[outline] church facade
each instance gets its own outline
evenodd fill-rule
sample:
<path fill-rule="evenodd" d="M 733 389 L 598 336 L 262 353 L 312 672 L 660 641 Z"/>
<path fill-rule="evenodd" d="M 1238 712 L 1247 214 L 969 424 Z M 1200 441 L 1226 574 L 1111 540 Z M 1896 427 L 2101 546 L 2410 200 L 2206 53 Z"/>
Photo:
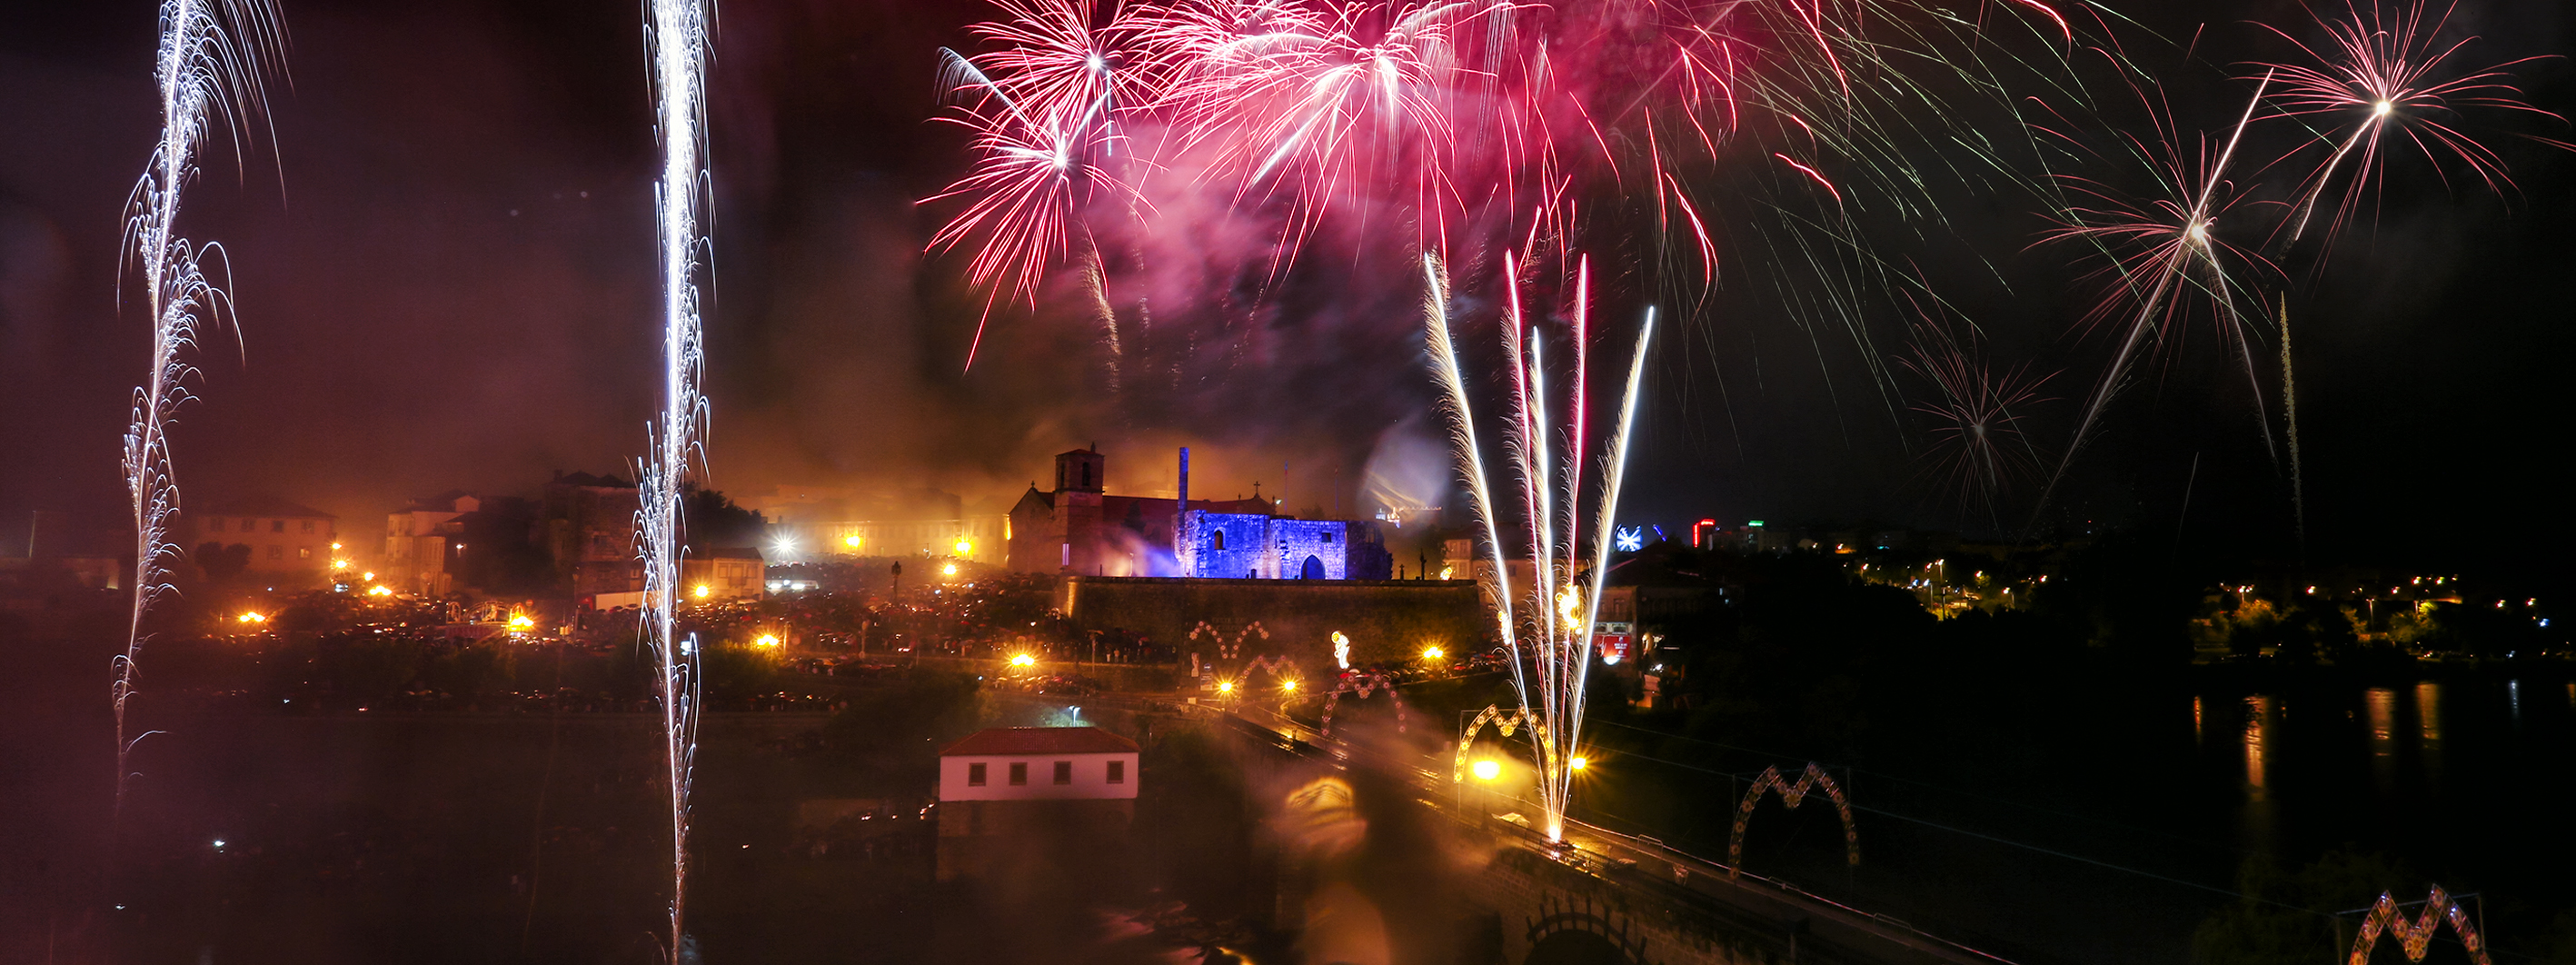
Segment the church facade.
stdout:
<path fill-rule="evenodd" d="M 1085 447 L 1056 455 L 1054 489 L 1042 492 L 1033 484 L 1009 513 L 1008 567 L 1020 572 L 1057 572 L 1091 576 L 1166 576 L 1273 579 L 1388 579 L 1393 564 L 1373 521 L 1301 520 L 1276 514 L 1274 504 L 1259 497 L 1227 501 L 1192 499 L 1183 513 L 1180 499 L 1110 495 L 1105 492 L 1105 456 Z"/>

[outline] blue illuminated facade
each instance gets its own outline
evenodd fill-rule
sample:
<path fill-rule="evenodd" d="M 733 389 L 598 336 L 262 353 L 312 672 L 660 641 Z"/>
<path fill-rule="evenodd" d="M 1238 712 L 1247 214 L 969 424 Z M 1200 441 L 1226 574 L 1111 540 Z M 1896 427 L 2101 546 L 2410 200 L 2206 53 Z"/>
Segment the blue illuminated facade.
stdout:
<path fill-rule="evenodd" d="M 1194 510 L 1187 514 L 1184 571 L 1190 576 L 1208 578 L 1293 579 L 1389 579 L 1392 560 L 1373 524 Z"/>

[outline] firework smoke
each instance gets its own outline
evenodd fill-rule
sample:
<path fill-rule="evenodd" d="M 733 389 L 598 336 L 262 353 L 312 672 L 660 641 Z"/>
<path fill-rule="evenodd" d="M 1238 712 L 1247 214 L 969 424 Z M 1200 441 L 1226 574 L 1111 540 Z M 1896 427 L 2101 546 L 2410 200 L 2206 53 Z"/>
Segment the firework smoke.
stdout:
<path fill-rule="evenodd" d="M 706 199 L 704 74 L 712 12 L 709 0 L 650 0 L 647 42 L 653 66 L 663 164 L 657 191 L 664 316 L 663 408 L 639 475 L 641 499 L 636 525 L 645 574 L 644 639 L 654 658 L 662 719 L 673 852 L 669 955 L 676 962 L 684 956 L 689 807 L 699 696 L 699 652 L 692 641 L 675 639 L 682 545 L 682 493 L 692 462 L 702 456 L 699 430 L 708 413 L 699 387 L 703 366 L 702 328 L 696 276 L 705 240 L 698 222 Z"/>
<path fill-rule="evenodd" d="M 1502 281 L 1514 288 L 1503 330 L 1514 364 L 1512 401 L 1505 457 L 1521 484 L 1520 511 L 1529 528 L 1533 563 L 1529 587 L 1513 587 L 1472 409 L 1448 323 L 1448 284 L 1437 256 L 1425 254 L 1427 346 L 1448 409 L 1459 471 L 1469 490 L 1470 510 L 1482 528 L 1493 572 L 1486 592 L 1512 665 L 1520 718 L 1530 728 L 1545 832 L 1551 841 L 1562 840 L 1580 738 L 1600 595 L 1605 582 L 1644 363 L 1656 320 L 1650 307 L 1641 326 L 1618 416 L 1600 460 L 1602 474 L 1590 533 L 1580 530 L 1581 466 L 1590 456 L 1583 393 L 1590 271 L 1579 259 L 1575 280 L 1575 388 L 1568 403 L 1564 462 L 1553 474 L 1544 361 L 1539 332 L 1524 321 L 1509 260 Z"/>
<path fill-rule="evenodd" d="M 230 299 L 205 271 L 205 256 L 222 257 L 218 245 L 195 245 L 175 232 L 182 192 L 193 178 L 210 126 L 221 124 L 240 154 L 239 130 L 265 110 L 264 80 L 284 40 L 275 9 L 267 0 L 165 0 L 160 6 L 160 35 L 155 68 L 164 127 L 147 170 L 131 192 L 123 230 L 126 254 L 139 264 L 154 328 L 151 365 L 146 383 L 135 391 L 130 425 L 124 437 L 122 465 L 133 507 L 137 552 L 128 646 L 113 661 L 112 705 L 116 734 L 115 811 L 121 814 L 133 745 L 149 733 L 128 736 L 126 709 L 135 691 L 146 614 L 168 588 L 169 565 L 182 551 L 168 540 L 169 523 L 179 510 L 181 498 L 170 457 L 166 428 L 178 409 L 194 397 L 185 384 L 197 369 L 188 359 L 206 325 L 221 323 L 230 313 Z"/>

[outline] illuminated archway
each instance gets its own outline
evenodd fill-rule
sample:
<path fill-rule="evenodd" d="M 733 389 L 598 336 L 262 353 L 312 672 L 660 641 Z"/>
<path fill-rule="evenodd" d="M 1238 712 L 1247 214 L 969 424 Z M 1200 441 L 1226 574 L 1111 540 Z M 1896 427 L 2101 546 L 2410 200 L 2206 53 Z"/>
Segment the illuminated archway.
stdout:
<path fill-rule="evenodd" d="M 1783 777 L 1776 767 L 1766 767 L 1741 801 L 1730 835 L 1727 859 L 1729 878 L 1740 874 L 1743 844 L 1751 817 L 1765 793 L 1776 790 L 1786 806 L 1794 811 L 1813 788 L 1821 787 L 1835 806 L 1844 828 L 1848 865 L 1857 866 L 1860 861 L 1860 851 L 1852 813 L 1844 791 L 1819 764 L 1810 762 L 1794 785 Z"/>
<path fill-rule="evenodd" d="M 1519 729 L 1528 728 L 1544 754 L 1553 752 L 1554 745 L 1545 725 L 1537 716 L 1517 711 L 1506 711 L 1493 704 L 1483 710 L 1463 729 L 1457 746 L 1453 767 L 1453 782 L 1463 782 L 1466 778 L 1469 754 L 1475 737 L 1489 724 L 1493 725 L 1500 735 L 1510 737 Z"/>
<path fill-rule="evenodd" d="M 2482 937 L 2473 926 L 2467 914 L 2439 885 L 2432 888 L 2421 915 L 2411 923 L 2404 917 L 2392 895 L 2384 892 L 2368 913 L 2348 957 L 2348 965 L 2365 965 L 2380 934 L 2384 931 L 2396 937 L 2409 962 L 2420 962 L 2426 957 L 2432 939 L 2444 921 L 2448 921 L 2458 934 L 2469 957 L 2477 965 L 2492 965 Z"/>
<path fill-rule="evenodd" d="M 1330 737 L 1334 713 L 1343 694 L 1354 694 L 1361 699 L 1366 699 L 1378 690 L 1384 690 L 1396 710 L 1399 733 L 1407 731 L 1407 708 L 1394 684 L 1381 674 L 1372 672 L 1346 672 L 1338 678 L 1334 687 L 1327 697 L 1321 720 L 1321 734 Z"/>

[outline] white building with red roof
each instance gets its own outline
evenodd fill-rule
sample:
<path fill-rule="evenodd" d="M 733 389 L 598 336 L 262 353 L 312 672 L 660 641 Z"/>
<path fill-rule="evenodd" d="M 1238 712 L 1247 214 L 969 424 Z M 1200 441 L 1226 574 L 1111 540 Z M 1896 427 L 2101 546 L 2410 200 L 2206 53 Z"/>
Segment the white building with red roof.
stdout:
<path fill-rule="evenodd" d="M 997 727 L 977 732 L 939 751 L 939 808 L 938 875 L 941 881 L 982 872 L 1035 835 L 1071 833 L 1102 838 L 1122 835 L 1132 818 L 1139 780 L 1137 743 L 1098 727 Z"/>

